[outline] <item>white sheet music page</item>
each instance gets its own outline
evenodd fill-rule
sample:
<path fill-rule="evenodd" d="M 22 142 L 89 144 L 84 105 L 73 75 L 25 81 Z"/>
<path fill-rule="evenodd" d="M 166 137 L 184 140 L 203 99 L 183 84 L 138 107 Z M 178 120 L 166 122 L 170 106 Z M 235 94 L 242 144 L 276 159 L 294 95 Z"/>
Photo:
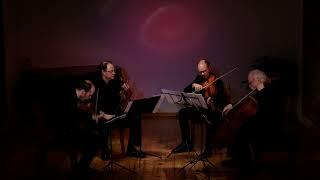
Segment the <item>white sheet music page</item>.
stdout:
<path fill-rule="evenodd" d="M 203 96 L 201 94 L 191 93 L 183 93 L 189 103 L 198 107 L 205 108 L 203 109 L 208 109 L 208 107 L 205 101 Z"/>
<path fill-rule="evenodd" d="M 199 107 L 200 108 L 208 109 L 208 108 L 203 96 L 200 94 L 192 93 L 188 93 L 177 91 L 169 90 L 165 89 L 161 89 L 161 93 L 165 95 L 168 102 L 174 104 L 184 105 L 188 104 Z"/>
<path fill-rule="evenodd" d="M 156 105 L 155 106 L 155 107 L 152 113 L 157 113 L 160 108 L 162 103 L 164 102 L 165 97 L 162 95 L 154 95 L 156 96 L 160 96 L 160 97 Z"/>
<path fill-rule="evenodd" d="M 182 93 L 184 92 L 169 90 L 165 89 L 161 89 L 161 93 L 164 94 L 168 102 L 172 104 L 185 104 L 185 102 L 182 97 Z"/>

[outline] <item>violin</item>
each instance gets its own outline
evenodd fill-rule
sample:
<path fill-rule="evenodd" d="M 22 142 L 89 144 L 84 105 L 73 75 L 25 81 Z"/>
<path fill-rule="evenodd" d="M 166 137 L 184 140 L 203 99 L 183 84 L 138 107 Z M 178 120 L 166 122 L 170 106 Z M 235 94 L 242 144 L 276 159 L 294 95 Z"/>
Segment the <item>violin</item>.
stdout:
<path fill-rule="evenodd" d="M 93 121 L 94 119 L 97 123 L 99 119 L 108 120 L 114 117 L 114 115 L 110 115 L 105 113 L 101 111 L 99 112 L 95 112 L 98 110 L 94 107 L 97 107 L 91 101 L 87 100 L 85 101 L 78 101 L 77 104 L 77 108 L 81 111 L 86 113 L 91 114 L 92 118 Z"/>
<path fill-rule="evenodd" d="M 201 84 L 203 88 L 204 93 L 203 91 L 204 98 L 207 98 L 215 96 L 217 94 L 216 85 L 215 87 L 216 77 L 214 75 L 210 75 L 208 79 Z"/>
<path fill-rule="evenodd" d="M 95 108 L 93 103 L 89 100 L 84 100 L 86 101 L 78 101 L 77 104 L 77 108 L 82 111 L 85 112 L 89 113 L 93 113 Z"/>
<path fill-rule="evenodd" d="M 216 79 L 216 76 L 212 74 L 211 74 L 208 79 L 201 84 L 203 88 L 201 89 L 204 90 L 204 97 L 207 98 L 213 96 L 215 96 L 217 93 L 215 85 L 215 82 L 222 78 L 223 77 L 229 74 L 235 70 L 239 68 L 238 67 L 234 67 L 234 68 L 224 73 L 218 77 Z"/>

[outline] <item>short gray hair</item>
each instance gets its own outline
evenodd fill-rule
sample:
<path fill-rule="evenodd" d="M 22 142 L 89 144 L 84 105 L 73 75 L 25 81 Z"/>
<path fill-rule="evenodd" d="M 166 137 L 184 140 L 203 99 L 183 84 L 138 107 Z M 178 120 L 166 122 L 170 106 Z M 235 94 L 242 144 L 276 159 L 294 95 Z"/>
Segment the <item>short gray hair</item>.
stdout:
<path fill-rule="evenodd" d="M 257 69 L 253 69 L 255 70 L 251 70 L 249 73 L 249 76 L 256 78 L 256 79 L 261 81 L 261 82 L 265 84 L 266 83 L 269 81 L 267 75 L 262 71 Z"/>

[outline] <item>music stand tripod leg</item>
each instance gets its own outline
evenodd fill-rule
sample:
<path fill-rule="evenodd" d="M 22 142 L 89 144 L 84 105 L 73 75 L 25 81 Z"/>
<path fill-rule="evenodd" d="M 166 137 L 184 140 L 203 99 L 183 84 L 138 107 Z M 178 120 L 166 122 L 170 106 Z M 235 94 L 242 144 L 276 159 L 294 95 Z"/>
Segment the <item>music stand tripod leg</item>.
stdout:
<path fill-rule="evenodd" d="M 113 170 L 113 165 L 115 165 L 121 168 L 122 169 L 126 170 L 134 174 L 138 173 L 114 161 L 112 150 L 112 123 L 110 123 L 109 126 L 109 131 L 108 129 L 109 137 L 108 136 L 109 140 L 110 141 L 108 141 L 110 149 L 110 161 L 106 167 L 104 168 L 105 172 L 112 172 Z"/>
<path fill-rule="evenodd" d="M 181 170 L 185 169 L 187 167 L 191 164 L 193 165 L 189 168 L 191 169 L 192 168 L 200 161 L 202 162 L 204 167 L 206 167 L 205 161 L 206 162 L 208 162 L 213 168 L 217 168 L 216 167 L 212 162 L 210 162 L 204 154 L 203 149 L 202 151 L 203 143 L 203 125 L 201 124 L 200 132 L 201 134 L 200 147 L 200 151 L 201 151 L 200 155 L 192 160 L 180 169 Z M 202 117 L 204 117 L 207 122 L 208 120 L 204 114 L 197 108 L 195 107 L 199 112 L 200 114 L 201 112 Z"/>

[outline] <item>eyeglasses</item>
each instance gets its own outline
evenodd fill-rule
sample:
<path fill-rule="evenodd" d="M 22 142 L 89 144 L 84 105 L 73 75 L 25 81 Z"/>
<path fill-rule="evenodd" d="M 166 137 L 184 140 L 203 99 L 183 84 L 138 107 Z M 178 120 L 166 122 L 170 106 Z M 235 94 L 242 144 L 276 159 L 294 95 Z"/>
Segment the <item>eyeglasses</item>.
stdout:
<path fill-rule="evenodd" d="M 208 70 L 209 69 L 205 69 L 207 70 L 199 71 L 199 74 L 203 74 L 207 72 Z"/>

